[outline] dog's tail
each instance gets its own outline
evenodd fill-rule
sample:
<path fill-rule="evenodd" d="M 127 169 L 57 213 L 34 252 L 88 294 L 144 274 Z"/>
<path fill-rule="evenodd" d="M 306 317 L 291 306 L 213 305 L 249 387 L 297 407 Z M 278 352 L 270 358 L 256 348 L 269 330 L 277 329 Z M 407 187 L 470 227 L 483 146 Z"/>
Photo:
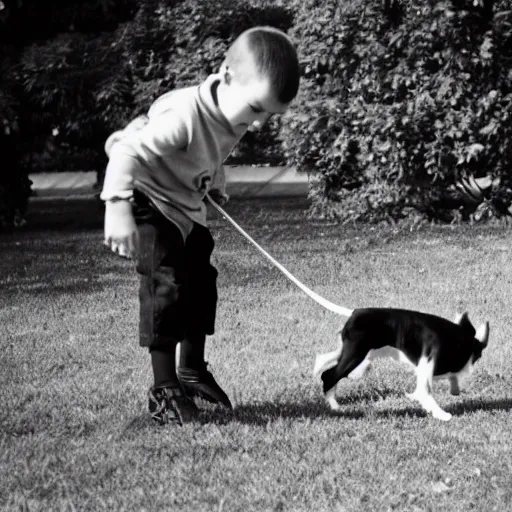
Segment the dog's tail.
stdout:
<path fill-rule="evenodd" d="M 233 226 L 238 231 L 252 244 L 275 266 L 290 280 L 311 298 L 326 309 L 344 317 L 351 317 L 353 310 L 340 306 L 324 298 L 309 288 L 297 279 L 282 265 L 277 261 L 264 249 L 255 241 L 209 196 L 207 196 L 209 201 L 216 210 L 230 222 Z"/>

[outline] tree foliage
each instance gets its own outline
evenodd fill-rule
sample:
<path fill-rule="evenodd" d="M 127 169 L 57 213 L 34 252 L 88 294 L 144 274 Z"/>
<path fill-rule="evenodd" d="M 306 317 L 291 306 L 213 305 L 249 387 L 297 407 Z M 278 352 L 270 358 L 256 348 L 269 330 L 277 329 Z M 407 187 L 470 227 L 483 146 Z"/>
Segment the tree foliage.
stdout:
<path fill-rule="evenodd" d="M 110 47 L 115 34 L 111 31 L 123 21 L 132 18 L 135 0 L 98 0 L 86 3 L 72 0 L 64 3 L 54 0 L 43 2 L 35 0 L 5 0 L 0 15 L 0 144 L 4 164 L 0 173 L 0 229 L 8 229 L 22 223 L 30 192 L 28 172 L 47 168 L 68 170 L 75 168 L 87 169 L 106 163 L 104 158 L 97 149 L 104 139 L 107 130 L 103 125 L 104 115 L 97 100 L 103 90 L 119 79 L 119 61 Z"/>
<path fill-rule="evenodd" d="M 403 3 L 360 0 L 349 2 L 306 0 L 298 11 L 293 30 L 303 61 L 304 80 L 295 115 L 289 116 L 285 130 L 287 154 L 300 170 L 312 173 L 315 177 L 311 195 L 318 211 L 343 219 L 363 219 L 400 218 L 417 211 L 427 216 L 450 220 L 458 215 L 452 208 L 459 204 L 450 188 L 462 176 L 500 176 L 500 186 L 491 190 L 486 204 L 492 214 L 505 211 L 512 194 L 510 189 L 512 86 L 511 61 L 512 15 L 509 2 L 483 3 L 463 0 L 445 1 L 411 0 Z"/>
<path fill-rule="evenodd" d="M 311 198 L 316 212 L 344 220 L 398 218 L 415 215 L 446 220 L 507 213 L 511 202 L 512 110 L 512 8 L 509 0 L 294 0 L 277 2 L 270 0 L 95 0 L 89 2 L 48 0 L 4 0 L 0 15 L 0 145 L 11 162 L 0 174 L 0 204 L 4 193 L 20 205 L 13 214 L 0 213 L 6 225 L 23 216 L 28 190 L 27 171 L 103 169 L 106 163 L 102 145 L 108 135 L 148 108 L 156 97 L 172 88 L 197 84 L 220 66 L 227 48 L 237 35 L 253 25 L 272 25 L 288 32 L 297 44 L 302 68 L 301 90 L 293 108 L 282 120 L 273 120 L 263 131 L 247 134 L 229 158 L 229 163 L 284 163 L 284 158 L 312 176 Z M 461 188 L 460 184 L 489 183 L 483 190 Z"/>
<path fill-rule="evenodd" d="M 14 50 L 10 45 L 0 46 L 0 153 L 2 157 L 2 164 L 0 168 L 0 232 L 19 226 L 23 223 L 30 191 L 30 183 L 27 170 L 21 167 L 21 149 L 19 143 L 19 134 L 20 130 L 18 114 L 19 104 L 16 92 L 16 85 L 12 75 L 9 71 L 14 64 L 13 60 Z"/>

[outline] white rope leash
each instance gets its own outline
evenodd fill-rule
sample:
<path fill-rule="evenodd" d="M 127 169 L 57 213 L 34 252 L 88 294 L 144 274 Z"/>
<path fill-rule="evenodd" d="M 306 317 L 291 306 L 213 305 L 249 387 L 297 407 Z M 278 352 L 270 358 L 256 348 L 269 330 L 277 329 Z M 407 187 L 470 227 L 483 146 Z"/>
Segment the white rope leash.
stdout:
<path fill-rule="evenodd" d="M 207 195 L 208 200 L 212 205 L 223 217 L 252 244 L 275 266 L 288 278 L 297 286 L 316 302 L 328 310 L 345 317 L 348 317 L 352 314 L 353 310 L 340 306 L 322 297 L 318 294 L 310 289 L 293 276 L 286 268 L 277 261 L 242 229 L 211 197 Z"/>

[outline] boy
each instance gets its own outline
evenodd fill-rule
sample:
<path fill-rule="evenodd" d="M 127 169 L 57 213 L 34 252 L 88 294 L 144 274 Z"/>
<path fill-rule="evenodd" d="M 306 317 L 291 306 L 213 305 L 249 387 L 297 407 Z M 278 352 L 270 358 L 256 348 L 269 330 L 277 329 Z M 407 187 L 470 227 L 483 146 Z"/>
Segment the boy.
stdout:
<path fill-rule="evenodd" d="M 260 127 L 271 115 L 284 113 L 297 93 L 299 82 L 299 67 L 295 49 L 285 33 L 270 27 L 256 27 L 242 33 L 229 49 L 219 72 L 210 76 L 199 86 L 173 91 L 158 98 L 145 116 L 134 121 L 124 131 L 113 134 L 105 144 L 109 159 L 101 199 L 105 201 L 105 244 L 122 257 L 134 257 L 140 278 L 140 345 L 149 348 L 155 382 L 149 392 L 149 412 L 158 424 L 190 422 L 198 416 L 199 410 L 192 399 L 195 395 L 231 409 L 231 402 L 207 368 L 204 356 L 206 336 L 214 333 L 217 296 L 216 281 L 217 271 L 209 262 L 214 243 L 206 224 L 206 208 L 204 200 L 207 193 L 220 200 L 227 201 L 222 163 L 249 126 Z M 181 344 L 178 370 L 175 361 L 177 343 Z"/>

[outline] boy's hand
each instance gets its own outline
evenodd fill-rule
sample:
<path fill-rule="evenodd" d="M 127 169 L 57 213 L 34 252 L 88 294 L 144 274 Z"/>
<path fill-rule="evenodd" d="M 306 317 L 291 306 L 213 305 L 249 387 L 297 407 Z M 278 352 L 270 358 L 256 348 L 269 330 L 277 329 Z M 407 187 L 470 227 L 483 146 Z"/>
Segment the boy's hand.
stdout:
<path fill-rule="evenodd" d="M 218 189 L 211 189 L 208 193 L 208 194 L 212 200 L 216 202 L 218 205 L 223 206 L 229 201 L 229 196 L 220 190 Z"/>
<path fill-rule="evenodd" d="M 132 209 L 131 203 L 127 200 L 119 200 L 115 201 L 106 201 L 104 230 L 105 238 L 104 243 L 115 253 L 123 257 L 132 258 L 136 256 L 138 248 L 138 233 Z"/>

